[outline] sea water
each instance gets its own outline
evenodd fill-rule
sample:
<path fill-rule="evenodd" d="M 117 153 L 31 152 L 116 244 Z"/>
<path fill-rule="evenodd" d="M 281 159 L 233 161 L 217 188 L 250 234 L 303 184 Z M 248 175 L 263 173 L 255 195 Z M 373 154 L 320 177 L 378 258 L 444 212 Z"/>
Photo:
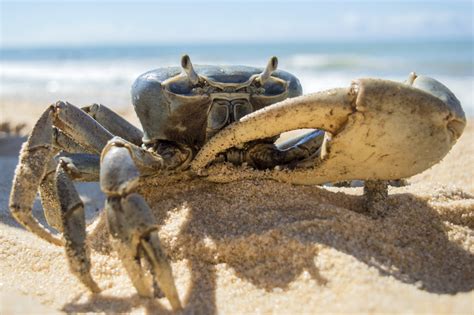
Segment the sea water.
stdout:
<path fill-rule="evenodd" d="M 289 71 L 299 78 L 305 93 L 313 92 L 335 87 L 345 87 L 350 85 L 351 80 L 364 77 L 375 77 L 400 81 L 405 80 L 410 72 L 431 76 L 448 86 L 460 100 L 468 116 L 474 116 L 474 101 L 473 92 L 474 82 L 473 39 L 461 40 L 379 41 L 362 42 L 353 41 L 266 43 L 234 43 L 178 45 L 118 45 L 75 47 L 9 48 L 0 48 L 0 106 L 17 102 L 27 103 L 33 106 L 45 106 L 57 100 L 65 100 L 80 106 L 96 103 L 101 103 L 116 109 L 130 106 L 130 87 L 137 76 L 149 70 L 166 66 L 179 66 L 181 54 L 189 54 L 194 64 L 237 64 L 264 67 L 269 57 L 274 55 L 279 57 L 279 68 Z"/>

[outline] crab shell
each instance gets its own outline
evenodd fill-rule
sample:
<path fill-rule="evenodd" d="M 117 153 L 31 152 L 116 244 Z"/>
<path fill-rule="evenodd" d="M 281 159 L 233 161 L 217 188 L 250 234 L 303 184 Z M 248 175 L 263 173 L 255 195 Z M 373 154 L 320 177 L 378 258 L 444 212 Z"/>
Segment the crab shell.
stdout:
<path fill-rule="evenodd" d="M 166 140 L 180 143 L 199 148 L 210 138 L 207 128 L 208 124 L 208 117 L 212 116 L 213 93 L 197 93 L 193 90 L 194 84 L 190 81 L 189 77 L 182 68 L 175 67 L 161 68 L 147 72 L 138 77 L 132 87 L 132 98 L 135 110 L 144 130 L 143 142 L 148 143 L 158 140 Z M 302 89 L 298 79 L 293 75 L 285 71 L 277 70 L 272 72 L 270 79 L 263 84 L 264 94 L 242 93 L 243 97 L 248 98 L 251 108 L 247 109 L 245 114 L 249 113 L 285 99 L 301 95 Z M 224 88 L 228 86 L 233 89 L 244 88 L 250 85 L 255 77 L 264 69 L 244 66 L 222 66 L 198 65 L 193 68 L 199 76 Z"/>
<path fill-rule="evenodd" d="M 207 180 L 221 182 L 252 178 L 265 178 L 297 184 L 317 184 L 355 179 L 370 180 L 390 180 L 410 177 L 427 169 L 441 160 L 450 150 L 462 133 L 466 123 L 465 115 L 458 100 L 449 89 L 434 79 L 412 74 L 407 83 L 401 83 L 377 79 L 361 79 L 353 81 L 350 87 L 330 90 L 286 100 L 252 113 L 224 129 L 210 140 L 200 151 L 190 166 L 194 172 L 207 176 Z M 325 144 L 325 148 L 309 167 L 290 170 L 270 170 L 262 171 L 231 167 L 222 175 L 223 169 L 218 165 L 209 165 L 217 154 L 227 149 L 252 140 L 274 136 L 284 132 L 302 128 L 311 128 L 324 130 L 332 134 L 332 139 Z"/>

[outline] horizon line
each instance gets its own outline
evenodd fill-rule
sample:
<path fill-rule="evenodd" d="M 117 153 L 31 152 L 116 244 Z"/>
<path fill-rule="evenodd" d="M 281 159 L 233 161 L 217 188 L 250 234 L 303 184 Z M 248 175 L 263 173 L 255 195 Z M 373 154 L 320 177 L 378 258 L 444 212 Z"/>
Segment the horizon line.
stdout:
<path fill-rule="evenodd" d="M 461 41 L 474 43 L 474 38 L 470 36 L 449 37 L 422 36 L 418 37 L 407 37 L 387 38 L 383 37 L 363 38 L 340 38 L 336 39 L 332 38 L 310 39 L 292 39 L 278 40 L 274 39 L 261 41 L 257 39 L 241 40 L 205 40 L 201 41 L 195 40 L 187 41 L 136 41 L 96 42 L 70 43 L 59 43 L 23 44 L 4 44 L 0 42 L 0 50 L 4 50 L 61 49 L 88 48 L 114 47 L 141 46 L 152 47 L 167 46 L 172 47 L 188 45 L 193 47 L 200 46 L 214 46 L 218 45 L 227 46 L 236 46 L 248 44 L 257 45 L 276 45 L 299 44 L 337 43 L 345 43 L 343 42 L 354 43 L 358 42 L 370 44 L 375 43 L 406 42 L 404 43 L 417 42 L 457 42 Z"/>

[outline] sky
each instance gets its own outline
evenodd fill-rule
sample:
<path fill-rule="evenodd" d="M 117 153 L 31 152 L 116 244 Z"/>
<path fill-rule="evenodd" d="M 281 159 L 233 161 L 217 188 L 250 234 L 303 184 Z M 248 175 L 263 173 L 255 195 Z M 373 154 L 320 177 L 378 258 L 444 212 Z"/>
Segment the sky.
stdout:
<path fill-rule="evenodd" d="M 107 0 L 83 1 L 64 0 L 60 1 L 12 1 L 0 0 L 0 46 L 5 47 L 36 47 L 148 43 L 159 44 L 242 42 L 281 42 L 331 40 L 428 39 L 468 39 L 473 37 L 473 1 L 448 0 L 444 1 L 386 1 L 382 0 L 370 1 L 211 1 L 114 1 Z"/>

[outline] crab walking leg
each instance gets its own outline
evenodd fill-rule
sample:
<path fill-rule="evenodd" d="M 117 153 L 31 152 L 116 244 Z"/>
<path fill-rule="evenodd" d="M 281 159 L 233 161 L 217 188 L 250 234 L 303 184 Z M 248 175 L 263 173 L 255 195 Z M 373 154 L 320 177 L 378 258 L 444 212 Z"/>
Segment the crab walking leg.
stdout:
<path fill-rule="evenodd" d="M 52 107 L 55 113 L 54 125 L 64 131 L 68 135 L 77 143 L 88 150 L 98 154 L 100 154 L 107 143 L 114 135 L 110 132 L 81 109 L 67 102 L 58 102 Z"/>
<path fill-rule="evenodd" d="M 132 143 L 136 145 L 141 145 L 142 142 L 143 132 L 139 129 L 134 126 L 119 115 L 104 105 L 100 104 L 93 104 L 93 105 L 81 108 L 84 111 L 108 130 L 113 134 L 127 140 Z"/>
<path fill-rule="evenodd" d="M 60 207 L 56 191 L 55 176 L 57 166 L 59 161 L 66 162 L 62 164 L 67 166 L 68 172 L 74 175 L 74 180 L 79 181 L 98 181 L 99 175 L 99 167 L 100 163 L 98 155 L 88 154 L 93 152 L 81 146 L 66 134 L 57 128 L 53 126 L 53 136 L 52 143 L 56 150 L 53 155 L 59 150 L 64 152 L 51 159 L 49 165 L 39 188 L 40 197 L 45 217 L 49 225 L 56 229 L 57 231 L 62 232 L 63 230 L 61 222 Z"/>
<path fill-rule="evenodd" d="M 49 225 L 53 227 L 59 232 L 63 232 L 63 227 L 61 219 L 61 213 L 56 186 L 57 168 L 59 164 L 73 181 L 86 182 L 93 182 L 99 180 L 99 173 L 100 159 L 98 155 L 80 153 L 75 154 L 62 153 L 51 160 L 51 165 L 40 185 L 39 190 L 44 213 L 46 219 Z"/>
<path fill-rule="evenodd" d="M 388 196 L 388 181 L 368 180 L 364 182 L 364 189 L 365 205 L 368 212 L 373 218 L 381 217 L 387 212 L 388 208 L 387 200 Z"/>
<path fill-rule="evenodd" d="M 88 148 L 86 148 L 82 146 L 75 141 L 69 136 L 57 128 L 53 126 L 53 145 L 56 149 L 70 153 L 94 153 L 95 151 Z"/>
<path fill-rule="evenodd" d="M 132 282 L 140 296 L 149 297 L 153 297 L 153 293 L 151 291 L 151 284 L 146 278 L 140 262 L 139 248 L 138 247 L 140 242 L 138 233 L 134 233 L 131 231 L 125 231 L 123 230 L 130 227 L 125 226 L 121 228 L 121 224 L 127 225 L 127 219 L 123 216 L 127 215 L 122 205 L 122 198 L 118 197 L 109 197 L 106 202 L 105 211 L 106 209 L 108 227 L 111 235 L 112 245 L 117 252 Z M 131 237 L 128 237 L 130 234 L 135 234 Z"/>
<path fill-rule="evenodd" d="M 57 128 L 53 126 L 53 145 L 56 149 L 56 151 L 60 150 L 64 152 L 52 158 L 44 177 L 39 187 L 40 197 L 45 217 L 49 225 L 56 229 L 57 231 L 62 232 L 63 230 L 61 222 L 60 207 L 56 191 L 55 176 L 58 163 L 61 162 L 67 167 L 68 173 L 70 173 L 75 181 L 98 181 L 100 160 L 98 155 L 90 154 L 91 151 L 81 146 L 66 134 Z"/>
<path fill-rule="evenodd" d="M 303 158 L 303 160 L 297 162 L 297 167 L 305 167 L 310 164 L 315 162 L 316 159 L 323 159 L 325 154 L 325 142 L 328 140 L 327 135 L 324 131 L 320 130 L 314 130 L 301 136 L 290 139 L 282 143 L 277 146 L 279 150 L 283 150 L 291 157 L 295 159 L 299 159 Z"/>
<path fill-rule="evenodd" d="M 69 176 L 66 171 L 66 167 L 61 161 L 58 165 L 56 173 L 56 188 L 61 210 L 61 217 L 65 241 L 66 254 L 68 259 L 70 270 L 78 277 L 80 281 L 94 293 L 100 292 L 99 287 L 93 279 L 90 273 L 90 254 L 86 242 L 86 230 L 84 206 Z"/>
<path fill-rule="evenodd" d="M 167 259 L 166 255 L 161 248 L 161 246 L 157 231 L 155 230 L 150 233 L 147 238 L 141 238 L 140 243 L 145 252 L 146 256 L 151 263 L 153 268 L 152 273 L 159 281 L 159 286 L 162 291 L 168 293 L 167 297 L 171 295 L 170 302 L 174 309 L 180 309 L 181 307 L 178 294 L 175 287 L 172 271 Z M 140 203 L 145 201 L 141 198 L 136 198 L 136 201 Z"/>
<path fill-rule="evenodd" d="M 61 161 L 67 166 L 69 174 L 74 174 L 74 180 L 79 181 L 98 181 L 100 160 L 98 155 L 90 154 L 92 151 L 80 145 L 69 136 L 57 128 L 53 126 L 53 145 L 56 149 L 65 152 L 52 158 L 44 177 L 39 187 L 40 197 L 45 217 L 49 225 L 61 233 L 63 230 L 61 220 L 59 200 L 57 196 L 55 180 L 57 164 Z"/>
<path fill-rule="evenodd" d="M 58 245 L 63 245 L 63 240 L 55 236 L 45 229 L 32 214 L 32 207 L 37 190 L 45 173 L 47 164 L 54 153 L 51 142 L 52 138 L 52 129 L 53 111 L 48 108 L 42 115 L 35 125 L 26 143 L 24 143 L 20 152 L 20 159 L 16 169 L 9 201 L 9 207 L 13 217 L 26 228 L 43 239 L 51 243 Z"/>
<path fill-rule="evenodd" d="M 77 143 L 88 151 L 99 153 L 113 135 L 80 109 L 68 103 L 58 102 L 54 105 L 49 106 L 36 123 L 27 141 L 22 147 L 20 154 L 20 159 L 16 169 L 11 191 L 9 205 L 11 212 L 15 219 L 29 230 L 45 240 L 56 245 L 62 245 L 63 241 L 44 228 L 32 214 L 32 205 L 38 189 L 46 173 L 50 160 L 57 151 L 54 145 L 54 136 L 53 125 L 58 127 L 66 133 Z"/>
<path fill-rule="evenodd" d="M 311 130 L 313 131 L 309 131 L 297 136 L 289 138 L 277 144 L 278 149 L 281 150 L 287 150 L 291 148 L 299 146 L 301 144 L 306 143 L 314 139 L 318 139 L 320 142 L 324 136 L 324 131 L 318 130 Z M 316 146 L 318 146 L 322 143 L 317 143 Z"/>
<path fill-rule="evenodd" d="M 248 147 L 244 151 L 244 161 L 260 169 L 269 169 L 279 165 L 284 165 L 290 163 L 296 165 L 296 164 L 300 165 L 303 160 L 309 159 L 314 160 L 315 156 L 319 153 L 324 140 L 324 131 L 316 130 L 298 137 L 288 140 L 281 144 L 277 145 L 270 143 L 257 143 Z"/>
<path fill-rule="evenodd" d="M 51 159 L 50 163 L 52 171 L 47 171 L 43 179 L 40 184 L 39 188 L 39 192 L 45 218 L 48 224 L 62 234 L 63 228 L 61 217 L 61 208 L 58 197 L 56 186 L 56 170 L 57 164 L 55 160 Z"/>
<path fill-rule="evenodd" d="M 178 310 L 182 308 L 173 278 L 171 267 L 160 245 L 157 230 L 156 222 L 148 205 L 141 195 L 134 192 L 139 180 L 140 173 L 148 171 L 142 167 L 154 166 L 155 170 L 163 169 L 163 161 L 160 157 L 135 146 L 119 138 L 114 138 L 103 150 L 100 178 L 101 188 L 107 195 L 106 209 L 107 219 L 113 247 L 118 252 L 123 264 L 139 294 L 143 296 L 151 296 L 151 284 L 147 282 L 143 272 L 143 268 L 140 263 L 141 253 L 145 253 L 145 257 L 149 262 L 160 288 L 168 299 L 173 309 Z"/>

